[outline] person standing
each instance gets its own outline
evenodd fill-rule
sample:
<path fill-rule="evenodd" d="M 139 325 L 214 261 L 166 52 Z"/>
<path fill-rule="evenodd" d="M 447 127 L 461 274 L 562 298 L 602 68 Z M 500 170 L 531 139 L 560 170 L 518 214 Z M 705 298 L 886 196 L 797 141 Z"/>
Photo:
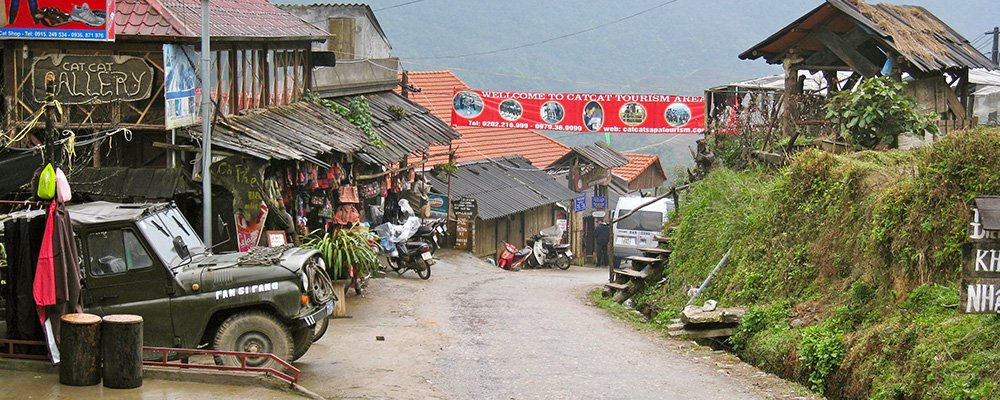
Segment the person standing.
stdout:
<path fill-rule="evenodd" d="M 609 266 L 608 251 L 610 239 L 610 229 L 607 223 L 603 220 L 599 220 L 598 224 L 595 228 L 595 235 L 597 262 L 598 267 Z"/>

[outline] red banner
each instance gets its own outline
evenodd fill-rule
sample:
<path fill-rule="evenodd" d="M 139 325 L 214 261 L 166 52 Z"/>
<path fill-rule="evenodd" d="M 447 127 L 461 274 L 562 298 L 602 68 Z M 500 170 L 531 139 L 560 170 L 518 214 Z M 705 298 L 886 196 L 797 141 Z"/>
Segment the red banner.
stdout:
<path fill-rule="evenodd" d="M 649 94 L 606 94 L 546 93 L 456 90 L 453 97 L 452 125 L 463 126 L 581 132 L 631 133 L 640 134 L 700 134 L 704 128 L 704 101 L 702 96 L 684 96 Z"/>
<path fill-rule="evenodd" d="M 114 41 L 114 28 L 115 0 L 70 1 L 64 0 L 5 0 L 5 8 L 0 11 L 0 38 L 46 39 L 67 40 Z"/>

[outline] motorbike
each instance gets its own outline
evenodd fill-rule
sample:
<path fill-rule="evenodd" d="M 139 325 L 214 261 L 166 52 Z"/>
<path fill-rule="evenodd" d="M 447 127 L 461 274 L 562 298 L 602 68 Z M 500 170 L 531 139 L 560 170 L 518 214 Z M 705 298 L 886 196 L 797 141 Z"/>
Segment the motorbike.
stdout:
<path fill-rule="evenodd" d="M 530 246 L 520 250 L 515 246 L 504 241 L 504 249 L 499 256 L 497 265 L 501 268 L 516 271 L 520 270 L 522 265 L 532 254 L 532 249 Z"/>
<path fill-rule="evenodd" d="M 573 258 L 573 254 L 569 244 L 561 244 L 562 236 L 562 230 L 557 226 L 553 226 L 544 229 L 527 240 L 528 246 L 533 250 L 527 259 L 529 267 L 554 267 L 564 270 L 568 269 Z"/>
<path fill-rule="evenodd" d="M 440 249 L 446 233 L 446 225 L 447 219 L 442 218 L 438 219 L 433 219 L 425 220 L 419 228 L 413 238 L 417 240 L 422 240 L 429 244 L 432 248 L 431 252 L 433 253 Z"/>
<path fill-rule="evenodd" d="M 421 225 L 420 218 L 413 216 L 408 216 L 401 226 L 388 222 L 374 228 L 382 239 L 382 246 L 386 253 L 387 265 L 401 276 L 407 271 L 412 270 L 422 279 L 429 279 L 431 274 L 431 266 L 436 262 L 432 255 L 432 246 L 423 240 L 412 240 Z"/>

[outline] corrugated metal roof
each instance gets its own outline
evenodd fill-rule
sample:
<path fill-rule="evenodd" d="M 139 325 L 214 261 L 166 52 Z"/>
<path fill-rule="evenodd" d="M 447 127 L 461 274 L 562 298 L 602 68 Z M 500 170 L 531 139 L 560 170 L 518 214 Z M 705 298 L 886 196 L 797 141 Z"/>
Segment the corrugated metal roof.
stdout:
<path fill-rule="evenodd" d="M 249 38 L 326 40 L 330 34 L 277 7 L 266 0 L 211 0 L 210 5 L 211 22 L 210 31 L 213 38 L 236 39 Z M 117 37 L 127 40 L 129 36 L 138 37 L 171 37 L 194 38 L 200 37 L 200 20 L 201 16 L 199 0 L 116 0 L 115 28 Z"/>
<path fill-rule="evenodd" d="M 551 164 L 554 166 L 569 167 L 573 159 L 578 157 L 592 164 L 605 169 L 610 169 L 626 165 L 631 161 L 621 153 L 602 142 L 596 142 L 589 145 L 572 147 L 570 152 L 560 158 Z"/>
<path fill-rule="evenodd" d="M 480 218 L 487 220 L 503 217 L 541 206 L 571 199 L 577 196 L 565 183 L 534 167 L 531 163 L 521 156 L 510 156 L 492 160 L 484 160 L 461 165 L 451 180 L 451 198 L 471 197 L 476 199 Z M 428 174 L 433 188 L 440 193 L 447 193 L 448 187 L 447 177 Z"/>
<path fill-rule="evenodd" d="M 454 140 L 459 138 L 460 134 L 445 123 L 430 113 L 430 111 L 414 103 L 391 91 L 364 94 L 368 102 L 372 117 L 374 128 L 386 146 L 380 150 L 386 157 L 390 157 L 396 162 L 413 153 L 422 153 L 432 145 L 441 145 L 446 146 Z M 354 96 L 345 96 L 331 99 L 331 100 L 346 107 Z"/>
<path fill-rule="evenodd" d="M 569 147 L 533 130 L 494 128 L 455 127 L 462 137 L 451 142 L 460 163 L 513 155 L 523 156 L 538 168 L 546 168 L 554 161 L 569 151 Z M 433 115 L 450 125 L 451 121 L 452 98 L 455 89 L 469 89 L 469 86 L 450 71 L 417 71 L 408 73 L 410 83 L 421 89 L 420 93 L 411 93 L 409 99 L 430 110 Z M 427 167 L 449 162 L 446 156 L 430 158 Z M 432 146 L 430 152 L 434 154 L 448 152 L 447 146 Z"/>
<path fill-rule="evenodd" d="M 331 152 L 354 153 L 365 162 L 376 163 L 398 162 L 398 158 L 390 158 L 370 144 L 364 134 L 350 123 L 324 107 L 311 101 L 300 101 L 294 103 L 263 109 L 244 115 L 221 118 L 212 131 L 213 144 L 238 152 L 267 160 L 306 160 L 322 166 L 328 166 L 319 156 Z M 200 127 L 191 127 L 191 131 L 200 137 Z"/>
<path fill-rule="evenodd" d="M 74 192 L 131 201 L 158 200 L 165 200 L 172 199 L 176 194 L 196 192 L 197 188 L 191 181 L 187 171 L 180 168 L 163 168 L 89 167 L 74 170 L 68 178 Z"/>
<path fill-rule="evenodd" d="M 859 0 L 826 0 L 826 2 L 740 55 L 740 59 L 755 59 L 763 56 L 771 63 L 779 63 L 778 56 L 793 47 L 800 51 L 795 54 L 807 57 L 812 53 L 826 48 L 820 41 L 811 35 L 812 30 L 823 27 L 837 34 L 843 34 L 859 26 L 865 30 L 883 46 L 888 46 L 901 55 L 915 68 L 921 71 L 928 72 L 962 67 L 996 69 L 996 65 L 977 50 L 963 37 L 923 7 L 886 4 L 871 5 Z"/>

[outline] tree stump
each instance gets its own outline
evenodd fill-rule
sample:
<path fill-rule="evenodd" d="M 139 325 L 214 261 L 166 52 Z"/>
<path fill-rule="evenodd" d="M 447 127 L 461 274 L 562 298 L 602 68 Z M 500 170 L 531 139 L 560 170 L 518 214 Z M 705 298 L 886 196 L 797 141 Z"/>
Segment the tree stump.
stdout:
<path fill-rule="evenodd" d="M 103 358 L 103 386 L 110 388 L 119 388 L 124 389 L 142 387 L 142 349 L 143 337 L 142 324 L 143 320 L 141 316 L 120 314 L 104 316 L 101 331 L 101 351 Z"/>
<path fill-rule="evenodd" d="M 59 365 L 59 382 L 64 385 L 75 386 L 89 386 L 98 384 L 101 380 L 101 348 L 100 344 L 101 324 L 101 318 L 95 315 L 83 313 L 64 314 L 61 318 L 60 346 L 61 352 L 61 361 Z"/>

